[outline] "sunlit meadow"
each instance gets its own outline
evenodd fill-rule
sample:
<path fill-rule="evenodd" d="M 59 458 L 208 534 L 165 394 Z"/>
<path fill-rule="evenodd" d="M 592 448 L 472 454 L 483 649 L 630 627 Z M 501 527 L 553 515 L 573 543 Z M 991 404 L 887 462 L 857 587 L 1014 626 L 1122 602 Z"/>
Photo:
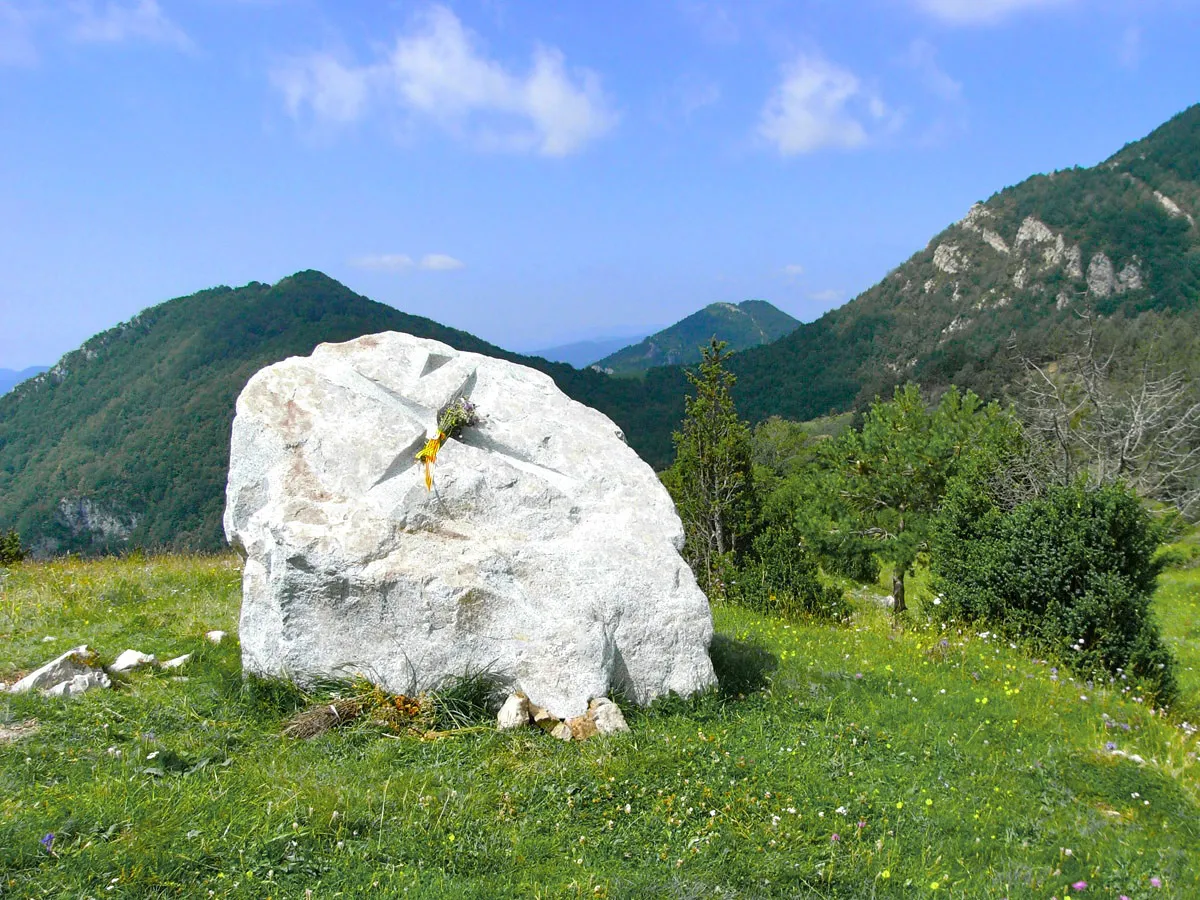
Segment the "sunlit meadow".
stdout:
<path fill-rule="evenodd" d="M 1200 716 L 1200 568 L 1165 574 L 1156 607 L 1178 656 L 1184 701 L 1162 715 L 1122 686 L 1079 683 L 1057 665 L 987 634 L 929 627 L 917 607 L 908 626 L 897 630 L 871 591 L 859 590 L 849 626 L 784 622 L 725 607 L 715 609 L 722 690 L 692 701 L 667 700 L 644 712 L 628 710 L 632 734 L 567 745 L 532 731 L 509 735 L 473 729 L 431 740 L 386 734 L 363 722 L 306 742 L 280 737 L 281 723 L 307 699 L 288 687 L 243 681 L 236 640 L 211 647 L 201 635 L 213 627 L 236 633 L 240 575 L 236 558 L 167 558 L 26 563 L 0 575 L 0 680 L 7 680 L 82 642 L 109 658 L 130 647 L 159 655 L 196 654 L 180 672 L 130 674 L 115 689 L 72 700 L 0 696 L 0 897 L 747 897 L 1200 898 L 1200 771 L 1195 723 Z"/>

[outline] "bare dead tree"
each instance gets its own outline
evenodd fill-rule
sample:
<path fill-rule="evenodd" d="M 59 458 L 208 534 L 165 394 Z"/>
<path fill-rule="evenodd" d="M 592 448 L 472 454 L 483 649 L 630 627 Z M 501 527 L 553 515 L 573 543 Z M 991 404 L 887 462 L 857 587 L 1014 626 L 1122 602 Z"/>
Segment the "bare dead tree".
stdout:
<path fill-rule="evenodd" d="M 1065 484 L 1083 476 L 1095 485 L 1124 481 L 1142 496 L 1173 505 L 1189 518 L 1200 512 L 1200 386 L 1178 371 L 1163 373 L 1146 361 L 1135 373 L 1117 373 L 1114 352 L 1104 353 L 1098 346 L 1094 314 L 1082 313 L 1081 347 L 1056 363 L 1040 364 L 1025 358 L 1026 380 L 1016 407 L 1030 435 L 1045 447 L 1047 468 L 1054 480 Z"/>

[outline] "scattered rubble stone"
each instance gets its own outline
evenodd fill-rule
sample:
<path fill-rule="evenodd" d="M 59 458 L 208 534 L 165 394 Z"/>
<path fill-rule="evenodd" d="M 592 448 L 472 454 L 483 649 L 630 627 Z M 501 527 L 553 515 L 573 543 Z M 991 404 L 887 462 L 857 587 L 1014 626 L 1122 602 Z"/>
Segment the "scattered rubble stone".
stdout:
<path fill-rule="evenodd" d="M 108 668 L 110 672 L 122 673 L 156 664 L 157 660 L 155 654 L 148 654 L 132 649 L 127 649 L 119 655 L 116 659 Z"/>

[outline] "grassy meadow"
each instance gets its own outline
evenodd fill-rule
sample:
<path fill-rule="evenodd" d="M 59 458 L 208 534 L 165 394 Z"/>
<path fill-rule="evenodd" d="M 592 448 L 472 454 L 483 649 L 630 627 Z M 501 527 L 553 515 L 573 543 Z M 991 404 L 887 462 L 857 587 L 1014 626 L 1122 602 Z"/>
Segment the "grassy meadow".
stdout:
<path fill-rule="evenodd" d="M 0 695 L 0 897 L 349 897 L 910 898 L 1200 898 L 1200 748 L 1190 722 L 1200 721 L 1200 568 L 1165 573 L 1155 607 L 1178 658 L 1184 700 L 1165 716 L 1150 709 L 1132 690 L 1076 682 L 1063 669 L 988 635 L 930 628 L 917 609 L 899 630 L 869 592 L 858 592 L 852 624 L 786 623 L 725 606 L 715 609 L 721 690 L 691 701 L 667 700 L 646 711 L 626 710 L 633 733 L 568 745 L 532 731 L 504 734 L 476 728 L 434 739 L 386 734 L 364 721 L 307 742 L 280 737 L 281 723 L 307 700 L 287 686 L 242 680 L 236 639 L 210 646 L 201 635 L 212 628 L 236 632 L 241 573 L 234 557 L 167 557 L 26 563 L 0 573 L 0 680 L 6 681 L 83 642 L 110 660 L 127 647 L 170 657 L 196 654 L 180 672 L 137 672 L 120 678 L 117 689 L 70 700 Z"/>

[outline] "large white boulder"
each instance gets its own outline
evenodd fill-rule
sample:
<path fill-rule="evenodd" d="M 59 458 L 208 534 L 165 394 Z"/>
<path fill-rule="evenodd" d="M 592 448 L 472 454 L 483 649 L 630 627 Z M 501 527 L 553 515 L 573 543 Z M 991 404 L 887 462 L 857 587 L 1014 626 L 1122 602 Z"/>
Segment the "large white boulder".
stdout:
<path fill-rule="evenodd" d="M 397 692 L 411 693 L 467 673 L 491 672 L 560 718 L 582 715 L 591 700 L 615 689 L 640 705 L 668 692 L 689 695 L 715 682 L 707 650 L 712 632 L 710 608 L 679 552 L 684 534 L 671 500 L 652 470 L 626 445 L 619 429 L 605 416 L 564 396 L 548 376 L 524 367 L 395 332 L 319 346 L 310 357 L 288 359 L 256 373 L 237 400 L 224 522 L 227 538 L 245 554 L 240 637 L 245 671 L 307 680 L 318 675 L 360 673 Z M 474 402 L 483 421 L 441 447 L 430 492 L 414 456 L 435 429 L 439 412 L 460 396 Z"/>

